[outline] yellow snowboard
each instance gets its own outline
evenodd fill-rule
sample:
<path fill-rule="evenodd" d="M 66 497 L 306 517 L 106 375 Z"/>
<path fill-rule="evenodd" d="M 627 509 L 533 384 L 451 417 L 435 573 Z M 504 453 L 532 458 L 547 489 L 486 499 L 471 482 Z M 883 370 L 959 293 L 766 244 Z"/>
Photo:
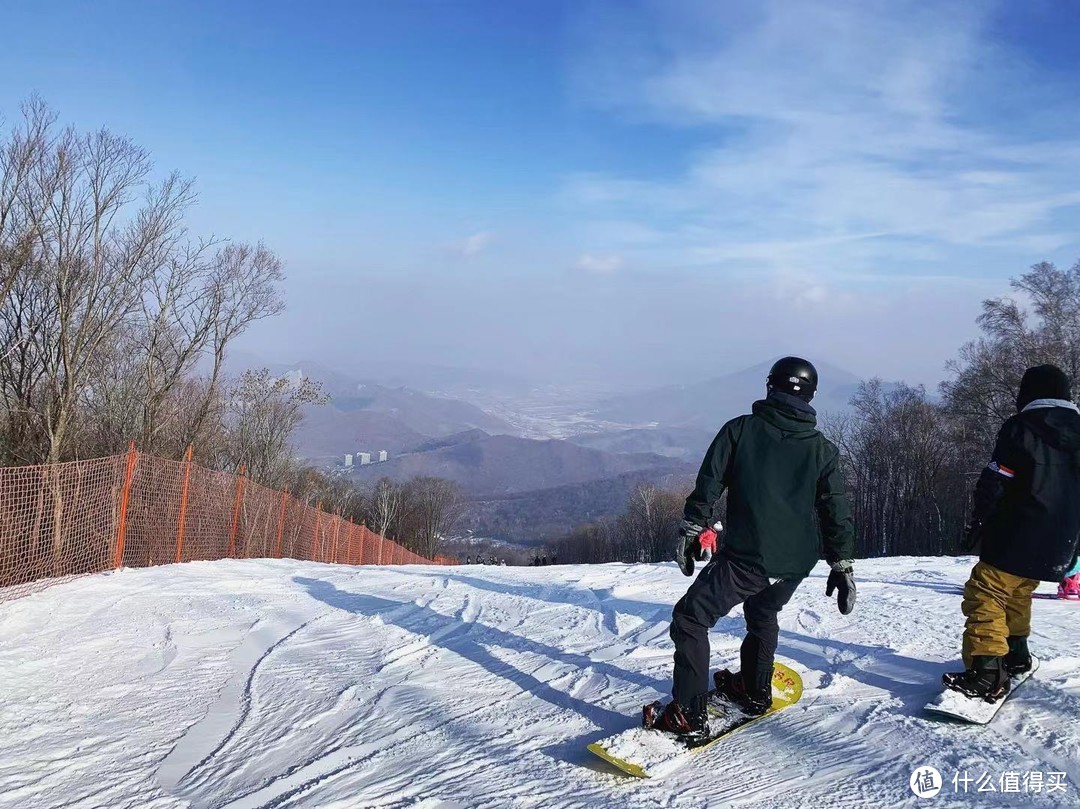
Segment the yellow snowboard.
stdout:
<path fill-rule="evenodd" d="M 784 664 L 774 663 L 772 686 L 773 697 L 771 707 L 761 716 L 747 717 L 736 710 L 731 713 L 709 706 L 712 736 L 692 747 L 676 735 L 649 728 L 637 727 L 589 744 L 589 750 L 628 774 L 639 777 L 657 777 L 668 773 L 677 767 L 687 754 L 708 748 L 737 730 L 762 720 L 796 703 L 802 695 L 803 687 L 800 675 Z"/>

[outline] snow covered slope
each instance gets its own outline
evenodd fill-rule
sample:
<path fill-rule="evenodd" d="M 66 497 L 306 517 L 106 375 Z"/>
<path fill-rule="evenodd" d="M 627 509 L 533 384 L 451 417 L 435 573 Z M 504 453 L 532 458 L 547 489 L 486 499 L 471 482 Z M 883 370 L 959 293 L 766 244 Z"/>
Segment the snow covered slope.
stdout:
<path fill-rule="evenodd" d="M 673 565 L 431 568 L 349 568 L 285 561 L 191 563 L 84 578 L 0 607 L 0 807 L 419 807 L 708 807 L 1077 806 L 1080 796 L 1080 604 L 1035 600 L 1033 645 L 1043 667 L 987 727 L 953 725 L 921 714 L 943 670 L 956 660 L 962 622 L 959 590 L 972 560 L 902 558 L 858 563 L 859 603 L 846 619 L 824 595 L 824 569 L 815 570 L 783 613 L 780 658 L 800 671 L 807 689 L 800 704 L 701 753 L 666 779 L 644 782 L 617 773 L 585 750 L 586 743 L 635 723 L 642 704 L 668 692 L 672 646 L 666 634 L 671 607 L 689 583 Z M 736 661 L 743 622 L 738 612 L 720 622 L 713 634 L 716 667 Z M 1043 774 L 1041 793 L 976 793 L 975 779 L 986 773 L 999 790 L 1006 772 Z M 908 786 L 913 769 L 927 765 L 939 769 L 947 784 L 936 798 L 918 802 Z M 1064 777 L 1065 790 L 1047 791 Z"/>

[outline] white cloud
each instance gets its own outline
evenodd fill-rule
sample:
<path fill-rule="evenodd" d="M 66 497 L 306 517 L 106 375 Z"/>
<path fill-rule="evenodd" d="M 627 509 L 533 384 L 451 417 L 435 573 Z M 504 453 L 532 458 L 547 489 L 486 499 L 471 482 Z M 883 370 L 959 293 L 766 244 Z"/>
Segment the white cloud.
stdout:
<path fill-rule="evenodd" d="M 934 272 L 955 254 L 987 249 L 1024 253 L 1076 244 L 1074 222 L 1080 199 L 1074 180 L 1080 173 L 1080 137 L 1067 127 L 1072 99 L 1023 98 L 1016 90 L 1032 77 L 987 34 L 987 5 L 973 4 L 764 2 L 759 4 L 677 3 L 652 6 L 640 16 L 598 27 L 582 61 L 583 85 L 594 103 L 671 127 L 687 128 L 704 138 L 681 175 L 658 180 L 592 173 L 570 178 L 566 187 L 582 218 L 610 232 L 646 230 L 656 236 L 647 244 L 607 240 L 608 249 L 636 253 L 642 264 L 754 266 L 780 272 Z M 1032 116 L 1021 129 L 1008 117 L 1026 104 Z M 1061 110 L 1058 122 L 1046 113 Z"/>
<path fill-rule="evenodd" d="M 466 258 L 478 255 L 489 247 L 493 240 L 494 234 L 488 231 L 481 231 L 470 236 L 457 246 L 456 251 L 460 256 Z"/>
<path fill-rule="evenodd" d="M 580 270 L 590 273 L 601 275 L 614 274 L 623 267 L 624 261 L 620 256 L 613 254 L 601 254 L 585 253 L 579 258 L 576 266 Z"/>

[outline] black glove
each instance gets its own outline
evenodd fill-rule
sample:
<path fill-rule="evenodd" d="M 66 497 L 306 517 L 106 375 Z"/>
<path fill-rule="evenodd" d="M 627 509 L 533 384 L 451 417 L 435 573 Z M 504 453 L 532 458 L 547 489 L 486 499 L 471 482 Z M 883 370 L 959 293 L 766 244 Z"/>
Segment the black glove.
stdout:
<path fill-rule="evenodd" d="M 962 551 L 969 552 L 973 551 L 979 544 L 981 538 L 983 526 L 981 522 L 975 521 L 970 521 L 965 528 L 965 534 L 961 541 L 960 546 Z"/>
<path fill-rule="evenodd" d="M 693 575 L 695 558 L 699 555 L 700 549 L 698 538 L 704 528 L 694 523 L 684 519 L 680 526 L 675 552 L 676 560 L 683 574 L 687 576 Z"/>
<path fill-rule="evenodd" d="M 852 577 L 853 571 L 852 561 L 845 560 L 832 563 L 831 570 L 827 582 L 826 596 L 831 597 L 834 590 L 837 590 L 837 600 L 839 611 L 846 616 L 853 611 L 856 599 L 856 586 Z"/>

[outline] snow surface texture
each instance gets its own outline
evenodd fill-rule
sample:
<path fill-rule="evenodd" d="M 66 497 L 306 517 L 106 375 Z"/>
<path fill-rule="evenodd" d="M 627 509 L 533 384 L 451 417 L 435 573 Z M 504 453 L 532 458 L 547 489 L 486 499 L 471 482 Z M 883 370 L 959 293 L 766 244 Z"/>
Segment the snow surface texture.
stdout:
<path fill-rule="evenodd" d="M 699 753 L 665 779 L 644 781 L 619 773 L 585 749 L 587 744 L 637 723 L 642 704 L 667 694 L 671 672 L 670 611 L 689 583 L 672 564 L 527 567 L 339 567 L 286 560 L 202 562 L 85 577 L 0 606 L 0 807 L 214 807 L 238 809 L 261 807 L 721 807 L 1076 806 L 1080 801 L 1080 654 L 1075 605 L 1035 600 L 1032 648 L 1043 660 L 1039 671 L 986 727 L 951 723 L 922 713 L 943 671 L 956 665 L 961 632 L 960 589 L 973 560 L 902 558 L 857 562 L 858 606 L 847 618 L 824 595 L 826 568 L 817 568 L 781 614 L 780 659 L 800 671 L 806 688 L 800 703 Z M 955 793 L 953 774 L 1065 772 L 1066 791 L 1014 794 Z M 738 609 L 713 631 L 713 666 L 735 666 L 744 624 Z M 948 784 L 936 798 L 918 801 L 908 785 L 913 769 L 936 766 Z"/>

